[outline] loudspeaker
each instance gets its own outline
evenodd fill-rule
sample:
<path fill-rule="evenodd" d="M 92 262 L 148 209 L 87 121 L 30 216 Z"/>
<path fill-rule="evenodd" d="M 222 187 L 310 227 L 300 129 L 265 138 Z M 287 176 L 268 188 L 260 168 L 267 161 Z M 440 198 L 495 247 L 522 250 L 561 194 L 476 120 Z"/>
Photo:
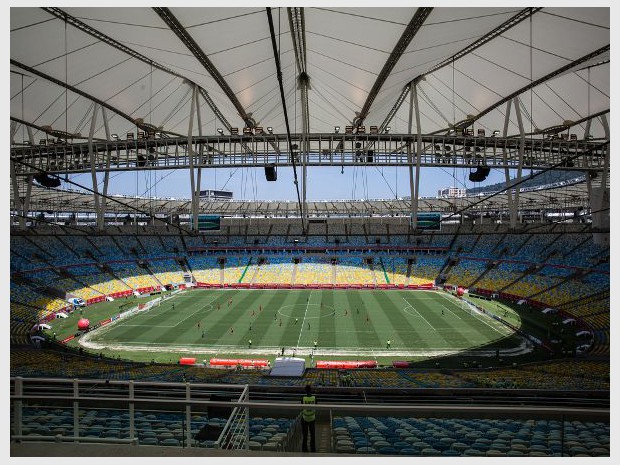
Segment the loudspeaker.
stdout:
<path fill-rule="evenodd" d="M 33 176 L 35 181 L 44 187 L 49 187 L 53 188 L 58 187 L 62 184 L 61 183 L 60 179 L 50 177 L 47 173 L 43 173 L 41 174 Z"/>
<path fill-rule="evenodd" d="M 277 179 L 277 173 L 276 169 L 274 165 L 268 165 L 264 167 L 265 171 L 266 180 L 269 181 L 276 181 Z"/>
<path fill-rule="evenodd" d="M 475 172 L 470 172 L 469 176 L 469 180 L 473 182 L 481 182 L 485 180 L 490 172 L 490 168 L 482 166 L 479 166 Z"/>

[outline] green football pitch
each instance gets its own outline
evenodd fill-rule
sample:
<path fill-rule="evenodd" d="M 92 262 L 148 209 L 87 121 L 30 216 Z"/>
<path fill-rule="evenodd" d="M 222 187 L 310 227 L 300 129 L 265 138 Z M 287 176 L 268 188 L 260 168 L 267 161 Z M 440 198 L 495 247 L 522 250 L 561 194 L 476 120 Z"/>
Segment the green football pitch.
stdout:
<path fill-rule="evenodd" d="M 150 356 L 168 354 L 206 359 L 213 357 L 242 356 L 247 358 L 274 357 L 284 348 L 287 355 L 307 356 L 314 350 L 314 358 L 377 359 L 405 359 L 442 356 L 468 351 L 476 353 L 495 353 L 495 349 L 518 350 L 522 341 L 510 329 L 488 316 L 474 311 L 463 302 L 444 292 L 427 291 L 371 290 L 206 290 L 198 289 L 181 292 L 146 310 L 104 326 L 82 336 L 82 344 L 93 351 L 103 350 L 121 354 L 126 358 L 146 359 Z"/>

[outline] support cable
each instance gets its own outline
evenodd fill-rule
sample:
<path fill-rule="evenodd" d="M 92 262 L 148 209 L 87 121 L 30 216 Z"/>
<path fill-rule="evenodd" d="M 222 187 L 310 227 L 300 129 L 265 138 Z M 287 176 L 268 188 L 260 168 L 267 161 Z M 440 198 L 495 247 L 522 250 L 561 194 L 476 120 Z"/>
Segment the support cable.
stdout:
<path fill-rule="evenodd" d="M 301 198 L 299 189 L 295 157 L 292 150 L 292 141 L 288 115 L 284 92 L 281 68 L 276 41 L 273 20 L 270 7 L 266 8 L 269 25 L 274 56 L 276 64 L 277 76 L 278 80 L 286 127 L 289 150 L 289 154 L 293 168 L 294 180 L 297 195 L 298 203 L 302 225 L 302 231 L 305 231 L 305 221 L 303 215 L 303 210 L 301 202 Z"/>

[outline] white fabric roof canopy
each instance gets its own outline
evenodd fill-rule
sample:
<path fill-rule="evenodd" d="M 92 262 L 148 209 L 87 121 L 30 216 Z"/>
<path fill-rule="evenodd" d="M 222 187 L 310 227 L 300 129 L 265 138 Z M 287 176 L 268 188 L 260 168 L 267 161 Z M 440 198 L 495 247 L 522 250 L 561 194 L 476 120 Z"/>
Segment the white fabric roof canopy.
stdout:
<path fill-rule="evenodd" d="M 244 122 L 223 88 L 152 8 L 69 8 L 62 10 L 115 41 L 181 76 L 175 76 L 117 49 L 39 8 L 11 8 L 11 116 L 35 125 L 88 135 L 93 101 L 21 68 L 17 63 L 31 67 L 108 104 L 127 115 L 175 133 L 188 134 L 191 89 L 183 77 L 201 86 L 233 127 L 243 128 Z M 475 115 L 531 82 L 610 43 L 610 8 L 544 8 L 458 60 L 428 75 L 419 85 L 422 133 L 441 130 L 471 114 Z M 332 132 L 334 127 L 350 124 L 362 108 L 386 61 L 418 8 L 304 8 L 305 46 L 310 83 L 309 112 L 311 132 Z M 266 8 L 217 8 L 169 8 L 172 14 L 210 60 L 245 111 L 261 126 L 272 126 L 275 133 L 286 133 Z M 433 8 L 390 72 L 373 101 L 364 125 L 381 125 L 406 84 L 445 60 L 518 13 L 522 8 L 458 8 Z M 520 95 L 526 131 L 542 129 L 609 109 L 610 80 L 609 51 Z M 301 104 L 296 84 L 298 72 L 286 8 L 272 9 L 291 131 L 301 131 Z M 222 125 L 204 100 L 200 99 L 202 134 L 214 134 Z M 480 119 L 475 125 L 491 131 L 503 128 L 505 106 L 500 106 Z M 135 124 L 108 111 L 110 131 L 121 135 L 135 130 Z M 407 132 L 408 98 L 390 123 L 393 132 Z M 601 124 L 593 122 L 591 131 L 595 137 L 603 137 Z M 519 133 L 514 113 L 510 119 L 509 134 Z M 95 137 L 105 138 L 103 123 L 99 117 Z M 585 123 L 573 129 L 582 138 Z"/>

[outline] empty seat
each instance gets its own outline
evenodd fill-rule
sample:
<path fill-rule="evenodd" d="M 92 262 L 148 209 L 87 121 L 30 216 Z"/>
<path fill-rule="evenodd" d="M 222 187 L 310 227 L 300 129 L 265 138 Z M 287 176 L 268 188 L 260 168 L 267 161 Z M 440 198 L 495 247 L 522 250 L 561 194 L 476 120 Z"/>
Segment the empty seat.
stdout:
<path fill-rule="evenodd" d="M 139 444 L 144 445 L 153 445 L 157 446 L 158 445 L 158 441 L 157 438 L 153 437 L 147 437 L 145 438 L 140 440 L 139 443 Z"/>
<path fill-rule="evenodd" d="M 180 446 L 180 441 L 174 438 L 167 438 L 160 442 L 160 445 L 165 446 L 176 446 L 176 447 Z"/>
<path fill-rule="evenodd" d="M 372 447 L 367 446 L 363 447 L 360 447 L 356 449 L 356 453 L 359 454 L 376 454 L 376 450 Z"/>
<path fill-rule="evenodd" d="M 249 439 L 252 441 L 257 442 L 261 444 L 263 444 L 267 442 L 267 438 L 265 436 L 259 435 L 255 435 L 257 436 L 253 436 Z"/>
<path fill-rule="evenodd" d="M 339 453 L 344 453 L 353 454 L 357 451 L 356 450 L 353 446 L 345 445 L 337 445 L 336 448 L 336 452 Z"/>
<path fill-rule="evenodd" d="M 465 450 L 469 448 L 470 447 L 466 444 L 460 442 L 456 442 L 451 445 L 451 447 L 452 449 L 457 451 L 460 453 L 464 452 Z"/>
<path fill-rule="evenodd" d="M 594 456 L 610 456 L 610 451 L 607 449 L 603 447 L 596 447 L 589 449 L 590 454 Z"/>
<path fill-rule="evenodd" d="M 381 447 L 379 450 L 379 454 L 386 455 L 395 455 L 397 454 L 397 450 L 393 447 L 385 446 L 387 447 Z"/>
<path fill-rule="evenodd" d="M 425 448 L 421 450 L 421 455 L 424 456 L 441 456 L 442 454 L 442 452 L 436 449 L 432 448 Z"/>
<path fill-rule="evenodd" d="M 262 446 L 262 444 L 261 443 L 256 441 L 251 440 L 249 441 L 248 442 L 248 446 L 250 450 L 261 450 Z"/>

